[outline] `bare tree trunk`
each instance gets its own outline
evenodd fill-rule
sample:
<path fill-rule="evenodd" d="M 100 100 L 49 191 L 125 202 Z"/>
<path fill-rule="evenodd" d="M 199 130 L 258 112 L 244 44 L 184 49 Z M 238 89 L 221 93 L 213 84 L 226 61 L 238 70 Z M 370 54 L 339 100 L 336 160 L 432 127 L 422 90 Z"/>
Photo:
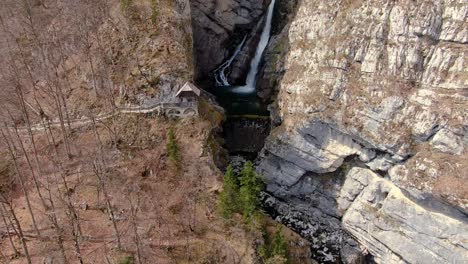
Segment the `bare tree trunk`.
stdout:
<path fill-rule="evenodd" d="M 99 185 L 103 192 L 105 201 L 106 203 L 107 210 L 110 216 L 113 226 L 114 231 L 116 236 L 118 248 L 122 250 L 122 247 L 120 235 L 117 225 L 114 212 L 112 206 L 103 177 L 102 172 L 99 168 L 97 163 L 95 161 L 94 165 L 94 169 L 96 177 L 98 180 Z"/>
<path fill-rule="evenodd" d="M 50 220 L 53 225 L 55 230 L 57 234 L 57 241 L 62 257 L 64 263 L 67 264 L 69 263 L 67 258 L 65 249 L 64 244 L 64 235 L 63 229 L 60 225 L 58 221 L 57 216 L 55 204 L 52 195 L 50 185 L 49 177 L 47 177 L 47 187 L 46 187 L 50 204 L 51 214 L 48 214 Z"/>
<path fill-rule="evenodd" d="M 57 190 L 62 200 L 66 205 L 68 211 L 67 213 L 70 222 L 72 226 L 72 232 L 74 244 L 75 252 L 78 259 L 80 263 L 84 263 L 83 258 L 81 252 L 80 243 L 83 236 L 81 226 L 77 212 L 72 203 L 69 191 L 70 189 L 67 181 L 65 175 L 64 170 L 59 158 L 58 152 L 54 146 L 55 151 L 54 150 L 55 155 L 52 159 L 55 166 L 61 179 L 62 183 L 65 188 L 65 193 L 62 193 L 57 185 Z M 49 143 L 55 146 L 55 140 L 50 125 L 46 125 L 45 122 L 42 122 L 46 133 L 49 132 L 50 136 L 48 134 L 47 139 Z"/>
<path fill-rule="evenodd" d="M 47 80 L 47 85 L 51 94 L 54 99 L 55 104 L 58 114 L 64 141 L 65 148 L 69 159 L 72 157 L 68 138 L 67 131 L 64 124 L 65 120 L 62 110 L 62 102 L 61 98 L 65 100 L 59 84 L 53 82 L 47 69 L 44 74 Z M 28 21 L 26 24 L 28 25 L 34 38 L 34 42 L 39 48 L 42 61 L 43 65 L 47 67 L 48 63 L 46 53 L 35 28 L 33 19 L 30 10 L 31 6 L 30 5 L 29 0 L 25 0 L 26 9 L 30 11 L 26 13 L 26 18 Z M 66 108 L 66 120 L 69 120 L 68 116 L 68 112 Z M 55 88 L 51 86 L 52 82 L 54 84 Z M 58 82 L 58 77 L 56 79 Z"/>
<path fill-rule="evenodd" d="M 74 240 L 74 242 L 75 252 L 80 264 L 84 264 L 83 258 L 81 253 L 80 244 L 81 235 L 78 234 L 75 221 L 77 220 L 73 219 L 72 221 L 73 228 L 72 232 Z"/>
<path fill-rule="evenodd" d="M 84 38 L 85 44 L 85 53 L 88 61 L 90 65 L 91 73 L 92 74 L 93 86 L 95 93 L 97 97 L 99 96 L 96 78 L 96 74 L 94 65 L 91 53 L 91 49 L 92 45 L 90 39 L 90 35 L 88 30 L 84 29 L 82 29 L 82 37 Z"/>
<path fill-rule="evenodd" d="M 3 129 L 0 129 L 2 136 L 4 139 L 8 147 L 9 152 L 12 158 L 17 177 L 17 178 L 19 182 L 26 200 L 28 210 L 31 216 L 33 226 L 38 236 L 40 237 L 40 232 L 33 212 L 32 209 L 30 201 L 29 194 L 26 188 L 23 177 L 17 163 L 17 158 L 15 154 L 11 145 L 13 143 L 10 140 L 3 131 Z M 6 129 L 8 133 L 8 128 L 6 128 Z"/>
<path fill-rule="evenodd" d="M 29 158 L 29 156 L 19 135 L 16 125 L 14 125 L 14 128 L 17 139 L 23 152 L 29 168 L 30 169 L 34 184 L 35 187 L 41 202 L 45 211 L 48 207 L 44 199 L 40 190 L 40 185 L 41 185 L 36 176 L 36 173 L 33 167 Z M 37 164 L 38 169 L 39 168 L 39 164 Z M 28 126 L 29 128 L 30 130 L 30 126 Z M 36 156 L 37 158 L 37 154 L 36 152 Z M 36 151 L 35 148 L 34 151 Z"/>
<path fill-rule="evenodd" d="M 137 249 L 137 252 L 138 264 L 143 264 L 142 255 L 141 245 L 141 241 L 138 233 L 137 216 L 137 212 L 138 208 L 134 206 L 131 196 L 129 194 L 128 199 L 130 204 L 131 218 L 131 223 L 134 235 L 134 241 L 136 245 Z"/>
<path fill-rule="evenodd" d="M 64 142 L 65 147 L 67 155 L 69 159 L 72 157 L 71 152 L 70 145 L 68 139 L 67 131 L 65 125 L 63 114 L 62 112 L 60 99 L 58 94 L 55 94 L 54 98 L 55 102 L 59 117 L 61 131 L 63 136 Z"/>
<path fill-rule="evenodd" d="M 1 204 L 0 213 L 2 214 L 2 218 L 5 225 L 9 241 L 12 248 L 14 252 L 14 255 L 17 256 L 19 255 L 19 253 L 13 241 L 12 236 L 10 232 L 9 224 L 7 223 L 6 219 L 7 211 L 3 204 L 3 203 Z"/>
<path fill-rule="evenodd" d="M 61 87 L 59 87 L 60 96 L 62 100 L 65 113 L 67 121 L 68 130 L 70 131 L 72 130 L 70 120 L 68 108 L 65 96 L 64 97 L 63 91 Z M 55 37 L 59 48 L 60 56 L 60 60 L 63 65 L 66 62 L 65 53 L 63 50 L 63 45 L 59 37 Z M 71 93 L 71 88 L 70 81 L 67 74 L 65 74 L 65 78 L 69 93 L 70 91 Z M 58 77 L 58 66 L 56 66 L 55 69 L 56 74 Z M 56 32 L 56 30 L 55 26 L 53 26 L 54 32 Z"/>
<path fill-rule="evenodd" d="M 96 161 L 93 165 L 95 175 L 96 175 L 100 188 L 103 192 L 106 204 L 107 210 L 110 215 L 117 241 L 118 247 L 119 249 L 123 249 L 122 248 L 121 240 L 116 221 L 115 216 L 110 199 L 105 183 L 102 172 L 104 168 L 100 167 Z M 94 116 L 92 116 L 91 119 L 92 120 L 95 137 L 96 142 L 98 147 L 101 162 L 105 169 L 107 165 L 106 164 L 105 159 L 102 142 L 99 134 L 97 128 Z"/>
<path fill-rule="evenodd" d="M 116 105 L 115 104 L 116 102 L 113 91 L 113 87 L 111 87 L 111 83 L 112 85 L 113 83 L 110 77 L 109 68 L 108 64 L 106 62 L 108 60 L 104 59 L 105 63 L 104 64 L 105 72 L 107 79 L 108 77 L 107 81 L 108 85 L 105 85 L 107 88 L 109 94 L 108 99 L 112 109 L 115 109 Z M 107 54 L 102 44 L 100 35 L 97 35 L 97 41 L 99 49 L 99 53 L 104 55 L 102 56 L 105 56 Z M 101 83 L 102 82 L 104 86 L 104 84 L 105 82 L 100 74 Z"/>
<path fill-rule="evenodd" d="M 30 264 L 32 263 L 31 260 L 26 242 L 26 240 L 23 233 L 21 225 L 15 213 L 11 203 L 4 195 L 5 194 L 0 193 L 0 197 L 2 198 L 2 203 L 6 204 L 9 210 L 18 231 L 19 236 L 23 249 L 25 255 L 27 260 L 27 263 Z"/>

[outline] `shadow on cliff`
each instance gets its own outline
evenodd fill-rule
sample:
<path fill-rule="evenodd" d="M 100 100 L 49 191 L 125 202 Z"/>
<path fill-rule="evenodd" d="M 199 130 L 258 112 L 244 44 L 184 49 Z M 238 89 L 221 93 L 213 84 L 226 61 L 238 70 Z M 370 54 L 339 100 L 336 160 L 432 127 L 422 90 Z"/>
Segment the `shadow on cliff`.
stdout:
<path fill-rule="evenodd" d="M 270 104 L 275 102 L 285 71 L 285 64 L 290 47 L 289 30 L 291 23 L 296 16 L 301 0 L 279 0 L 276 4 L 272 29 L 272 37 L 265 53 L 259 74 L 257 84 L 257 93 L 264 103 Z M 272 120 L 274 125 L 280 125 L 274 120 Z"/>

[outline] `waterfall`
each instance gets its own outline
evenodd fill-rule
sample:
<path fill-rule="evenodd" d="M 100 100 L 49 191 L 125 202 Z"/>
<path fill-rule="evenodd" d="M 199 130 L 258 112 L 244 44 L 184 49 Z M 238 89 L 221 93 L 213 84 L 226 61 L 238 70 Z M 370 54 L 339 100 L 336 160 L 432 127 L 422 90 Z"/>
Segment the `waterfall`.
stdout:
<path fill-rule="evenodd" d="M 227 78 L 225 74 L 226 69 L 230 66 L 237 56 L 242 49 L 244 45 L 247 38 L 247 34 L 242 41 L 238 46 L 235 51 L 232 57 L 223 63 L 219 68 L 215 70 L 215 74 L 216 86 L 230 86 L 230 85 Z"/>
<path fill-rule="evenodd" d="M 275 2 L 275 0 L 272 0 L 269 6 L 265 23 L 255 54 L 255 55 L 250 64 L 250 69 L 247 76 L 246 80 L 246 84 L 243 86 L 234 87 L 232 90 L 233 92 L 244 93 L 250 93 L 255 91 L 256 85 L 256 79 L 262 56 L 268 44 L 270 37 L 272 20 Z M 219 67 L 215 71 L 215 76 L 216 86 L 230 86 L 227 78 L 225 72 L 230 66 L 242 49 L 246 41 L 247 37 L 246 35 L 243 40 L 240 44 L 236 49 L 232 57 L 227 60 Z"/>
<path fill-rule="evenodd" d="M 249 72 L 246 81 L 246 85 L 238 87 L 232 90 L 235 92 L 242 93 L 249 93 L 255 91 L 256 85 L 256 79 L 258 71 L 259 66 L 264 52 L 268 44 L 270 37 L 272 20 L 275 2 L 275 0 L 272 0 L 268 8 L 267 17 L 255 55 L 251 62 Z"/>

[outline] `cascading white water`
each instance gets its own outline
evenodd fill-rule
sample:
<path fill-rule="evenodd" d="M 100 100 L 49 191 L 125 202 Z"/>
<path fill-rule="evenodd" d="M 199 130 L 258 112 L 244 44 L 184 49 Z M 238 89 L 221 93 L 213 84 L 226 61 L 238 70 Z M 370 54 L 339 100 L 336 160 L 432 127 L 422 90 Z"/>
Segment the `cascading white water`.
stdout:
<path fill-rule="evenodd" d="M 268 8 L 267 18 L 261 36 L 255 55 L 251 62 L 250 69 L 246 81 L 246 85 L 237 87 L 231 91 L 241 93 L 250 93 L 256 90 L 256 79 L 262 56 L 268 44 L 270 37 L 272 20 L 275 2 L 275 0 L 272 0 Z"/>
<path fill-rule="evenodd" d="M 242 41 L 238 46 L 235 51 L 232 57 L 226 61 L 217 69 L 216 68 L 215 74 L 216 86 L 230 86 L 230 85 L 227 78 L 225 74 L 226 69 L 230 66 L 237 56 L 242 49 L 244 45 L 247 38 L 247 34 Z"/>
<path fill-rule="evenodd" d="M 261 34 L 260 40 L 257 47 L 255 55 L 251 62 L 249 71 L 246 80 L 246 84 L 243 86 L 239 86 L 232 89 L 233 92 L 242 93 L 250 93 L 255 91 L 256 85 L 256 78 L 262 57 L 263 54 L 268 44 L 270 37 L 272 20 L 275 2 L 275 0 L 272 0 L 268 8 L 268 11 L 264 27 Z M 243 40 L 238 47 L 237 47 L 233 56 L 223 63 L 215 72 L 216 86 L 230 86 L 227 78 L 225 72 L 230 66 L 242 49 L 246 41 L 247 37 L 246 35 Z"/>

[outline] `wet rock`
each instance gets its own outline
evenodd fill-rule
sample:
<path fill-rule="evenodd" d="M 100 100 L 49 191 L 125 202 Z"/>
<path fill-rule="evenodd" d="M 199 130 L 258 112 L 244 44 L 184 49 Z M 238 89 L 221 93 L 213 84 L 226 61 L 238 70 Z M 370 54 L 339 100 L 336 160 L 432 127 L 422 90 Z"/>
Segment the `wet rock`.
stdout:
<path fill-rule="evenodd" d="M 237 45 L 242 41 L 243 37 L 251 31 L 260 20 L 264 12 L 265 7 L 268 1 L 244 0 L 240 1 L 232 0 L 196 0 L 190 1 L 192 13 L 192 23 L 194 39 L 194 50 L 196 75 L 195 78 L 200 81 L 209 80 L 213 80 L 212 73 L 222 62 L 230 56 Z"/>

